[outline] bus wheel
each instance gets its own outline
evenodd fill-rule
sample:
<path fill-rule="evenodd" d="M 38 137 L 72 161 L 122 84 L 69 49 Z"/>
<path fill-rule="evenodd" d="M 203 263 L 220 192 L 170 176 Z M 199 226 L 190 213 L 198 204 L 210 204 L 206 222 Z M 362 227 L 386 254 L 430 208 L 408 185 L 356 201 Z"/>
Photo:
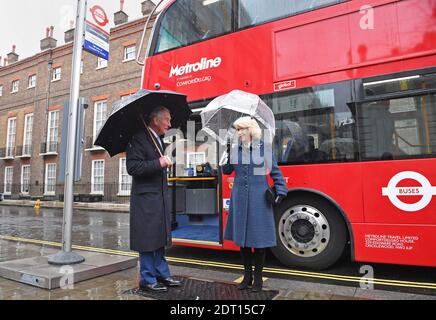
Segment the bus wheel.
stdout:
<path fill-rule="evenodd" d="M 308 269 L 319 270 L 327 268 L 336 262 L 341 256 L 344 251 L 347 239 L 346 228 L 342 219 L 337 209 L 327 201 L 320 198 L 307 195 L 304 195 L 289 199 L 275 211 L 277 234 L 277 246 L 272 249 L 273 254 L 283 263 L 288 266 L 301 267 Z"/>

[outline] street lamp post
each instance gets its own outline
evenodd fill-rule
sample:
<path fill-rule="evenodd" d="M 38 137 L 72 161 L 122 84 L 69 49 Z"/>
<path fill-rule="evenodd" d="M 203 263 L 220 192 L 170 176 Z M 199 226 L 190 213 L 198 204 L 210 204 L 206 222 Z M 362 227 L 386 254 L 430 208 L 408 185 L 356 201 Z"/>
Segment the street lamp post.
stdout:
<path fill-rule="evenodd" d="M 67 148 L 65 172 L 64 201 L 63 230 L 62 250 L 56 254 L 48 257 L 48 264 L 65 265 L 81 263 L 85 260 L 82 256 L 70 250 L 72 246 L 71 241 L 72 225 L 73 203 L 74 173 L 74 166 L 78 110 L 79 104 L 80 82 L 80 70 L 83 44 L 84 40 L 84 34 L 87 0 L 78 0 L 73 55 L 73 64 L 70 91 L 68 122 L 68 131 Z"/>

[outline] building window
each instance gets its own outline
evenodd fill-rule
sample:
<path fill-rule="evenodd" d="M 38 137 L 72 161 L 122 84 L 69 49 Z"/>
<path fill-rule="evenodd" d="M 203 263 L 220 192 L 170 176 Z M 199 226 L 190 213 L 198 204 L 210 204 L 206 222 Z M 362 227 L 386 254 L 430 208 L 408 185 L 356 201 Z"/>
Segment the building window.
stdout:
<path fill-rule="evenodd" d="M 91 193 L 102 194 L 104 193 L 104 160 L 93 160 L 92 163 L 92 167 L 91 188 Z"/>
<path fill-rule="evenodd" d="M 0 98 L 3 94 L 3 87 L 1 84 L 0 89 Z"/>
<path fill-rule="evenodd" d="M 35 75 L 30 75 L 28 79 L 28 89 L 33 88 L 37 87 L 36 86 L 37 76 Z"/>
<path fill-rule="evenodd" d="M 49 112 L 48 127 L 47 144 L 46 148 L 46 152 L 57 152 L 58 133 L 59 119 L 59 111 L 57 110 L 58 111 L 53 111 Z"/>
<path fill-rule="evenodd" d="M 30 186 L 30 165 L 24 165 L 22 166 L 21 175 L 21 193 L 24 194 L 29 194 Z"/>
<path fill-rule="evenodd" d="M 133 46 L 128 46 L 124 48 L 124 61 L 128 61 L 133 60 L 135 59 L 136 51 L 136 45 L 131 45 Z"/>
<path fill-rule="evenodd" d="M 97 57 L 97 69 L 106 68 L 108 66 L 108 62 L 107 60 L 100 57 Z"/>
<path fill-rule="evenodd" d="M 132 182 L 132 177 L 127 173 L 126 164 L 126 158 L 120 158 L 119 165 L 119 195 L 130 195 L 131 186 Z"/>
<path fill-rule="evenodd" d="M 53 69 L 52 81 L 56 81 L 61 80 L 61 77 L 62 71 L 61 67 L 58 67 Z"/>
<path fill-rule="evenodd" d="M 107 101 L 105 100 L 103 101 L 99 101 L 95 102 L 94 107 L 94 124 L 93 128 L 94 128 L 93 134 L 94 140 L 92 141 L 95 141 L 100 130 L 106 120 L 107 112 Z"/>
<path fill-rule="evenodd" d="M 31 113 L 32 114 L 27 114 L 25 117 L 24 132 L 23 146 L 22 155 L 31 155 L 32 138 L 33 122 L 33 114 Z"/>
<path fill-rule="evenodd" d="M 52 163 L 48 164 L 46 164 L 45 181 L 45 183 L 44 194 L 49 195 L 54 195 L 56 190 L 56 164 Z"/>
<path fill-rule="evenodd" d="M 7 137 L 6 148 L 6 157 L 12 157 L 14 156 L 14 152 L 16 133 L 16 118 L 9 118 L 8 121 Z"/>
<path fill-rule="evenodd" d="M 12 88 L 11 93 L 15 93 L 19 91 L 19 80 L 16 80 L 12 82 Z"/>
<path fill-rule="evenodd" d="M 4 187 L 4 193 L 10 195 L 12 191 L 13 172 L 13 167 L 5 167 Z"/>

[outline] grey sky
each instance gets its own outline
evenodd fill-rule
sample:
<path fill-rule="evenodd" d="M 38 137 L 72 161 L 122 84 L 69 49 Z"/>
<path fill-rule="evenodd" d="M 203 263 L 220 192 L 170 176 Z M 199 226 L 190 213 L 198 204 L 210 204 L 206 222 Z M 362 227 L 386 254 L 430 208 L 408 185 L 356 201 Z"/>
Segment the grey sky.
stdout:
<path fill-rule="evenodd" d="M 12 44 L 16 45 L 16 50 L 20 60 L 32 56 L 40 51 L 40 40 L 45 37 L 46 28 L 52 25 L 55 27 L 54 32 L 54 37 L 57 41 L 58 46 L 64 44 L 64 32 L 69 29 L 69 21 L 75 19 L 77 4 L 77 0 L 2 0 L 0 8 L 0 56 L 5 57 L 12 49 Z M 144 0 L 124 0 L 124 11 L 129 15 L 129 21 L 142 17 L 141 4 Z M 89 3 L 98 3 L 105 9 L 110 19 L 113 27 L 113 14 L 119 10 L 120 6 L 120 0 L 88 0 Z"/>

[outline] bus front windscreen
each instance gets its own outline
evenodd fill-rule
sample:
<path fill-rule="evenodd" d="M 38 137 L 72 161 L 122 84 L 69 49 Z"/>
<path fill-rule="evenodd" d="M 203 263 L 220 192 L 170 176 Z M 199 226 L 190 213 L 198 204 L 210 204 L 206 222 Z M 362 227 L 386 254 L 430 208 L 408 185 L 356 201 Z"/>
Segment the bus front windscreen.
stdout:
<path fill-rule="evenodd" d="M 202 1 L 194 0 L 182 0 L 176 2 L 168 8 L 161 20 L 158 29 L 153 52 L 155 54 L 201 41 L 230 32 L 232 29 L 232 0 L 224 0 L 216 1 L 206 0 Z"/>

